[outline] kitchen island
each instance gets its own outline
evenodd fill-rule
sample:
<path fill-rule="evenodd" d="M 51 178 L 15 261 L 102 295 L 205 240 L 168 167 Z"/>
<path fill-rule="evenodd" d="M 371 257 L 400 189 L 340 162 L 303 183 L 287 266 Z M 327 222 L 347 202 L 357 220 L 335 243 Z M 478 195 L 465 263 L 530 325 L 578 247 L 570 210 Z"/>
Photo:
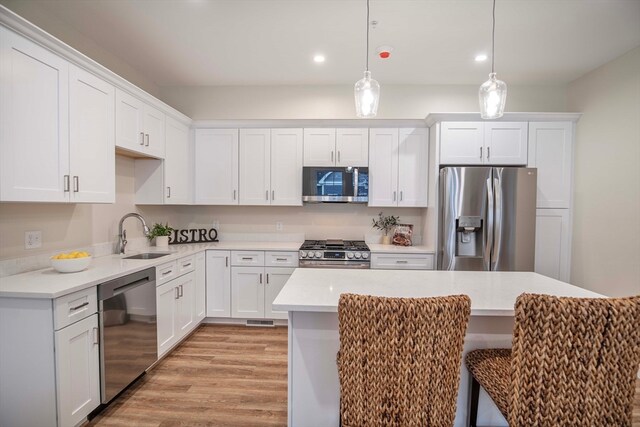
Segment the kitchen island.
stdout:
<path fill-rule="evenodd" d="M 460 294 L 466 294 L 472 299 L 471 314 L 464 345 L 464 353 L 477 348 L 510 347 L 514 317 L 514 302 L 521 293 L 538 293 L 574 297 L 602 297 L 599 294 L 531 272 L 479 272 L 307 269 L 297 269 L 274 301 L 274 308 L 289 312 L 288 391 L 288 426 L 326 427 L 339 425 L 339 386 L 336 359 L 339 343 L 337 308 L 340 293 L 352 293 L 391 297 L 429 297 Z M 507 425 L 506 421 L 488 397 L 481 391 L 478 419 L 480 425 Z M 463 365 L 457 403 L 455 427 L 466 425 L 469 374 Z"/>

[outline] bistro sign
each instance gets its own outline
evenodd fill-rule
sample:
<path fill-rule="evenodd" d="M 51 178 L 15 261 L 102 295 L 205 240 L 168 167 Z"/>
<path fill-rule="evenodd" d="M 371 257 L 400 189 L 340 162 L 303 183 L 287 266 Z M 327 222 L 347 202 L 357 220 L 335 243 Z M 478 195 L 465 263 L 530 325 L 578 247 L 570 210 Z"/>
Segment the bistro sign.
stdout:
<path fill-rule="evenodd" d="M 218 242 L 217 238 L 218 234 L 215 228 L 209 229 L 175 229 L 169 239 L 169 244 L 179 244 L 202 243 Z"/>

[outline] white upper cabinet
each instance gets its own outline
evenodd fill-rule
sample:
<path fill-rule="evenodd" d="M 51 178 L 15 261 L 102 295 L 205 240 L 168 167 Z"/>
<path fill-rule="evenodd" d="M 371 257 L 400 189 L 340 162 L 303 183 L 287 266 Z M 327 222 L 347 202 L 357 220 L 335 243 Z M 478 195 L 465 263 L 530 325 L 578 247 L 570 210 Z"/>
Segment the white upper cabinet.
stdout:
<path fill-rule="evenodd" d="M 369 187 L 369 206 L 376 207 L 396 206 L 403 207 L 426 207 L 428 202 L 427 196 L 428 190 L 428 142 L 427 129 L 418 128 L 412 129 L 380 129 L 374 128 L 370 130 Z"/>
<path fill-rule="evenodd" d="M 271 175 L 270 179 L 271 185 L 271 205 L 285 206 L 298 206 L 302 205 L 302 182 L 303 148 L 303 133 L 302 129 L 271 129 Z"/>
<path fill-rule="evenodd" d="M 529 127 L 529 167 L 534 167 L 538 169 L 537 196 L 537 208 L 570 208 L 573 144 L 573 124 L 569 122 L 530 122 Z"/>
<path fill-rule="evenodd" d="M 484 143 L 486 150 L 485 164 L 498 165 L 527 165 L 527 158 L 528 122 L 486 122 L 484 125 Z"/>
<path fill-rule="evenodd" d="M 240 129 L 239 152 L 239 204 L 244 205 L 269 205 L 271 198 L 270 190 L 271 186 L 270 180 L 271 174 L 271 134 L 270 129 Z"/>
<path fill-rule="evenodd" d="M 195 204 L 224 205 L 238 205 L 238 129 L 196 129 L 195 134 Z"/>
<path fill-rule="evenodd" d="M 164 162 L 164 204 L 188 204 L 191 200 L 190 183 L 193 169 L 190 165 L 189 134 L 189 128 L 176 120 L 167 116 L 166 119 L 166 154 Z"/>
<path fill-rule="evenodd" d="M 329 128 L 304 128 L 304 166 L 334 166 L 336 159 L 335 149 L 336 143 L 336 130 Z"/>
<path fill-rule="evenodd" d="M 367 128 L 347 128 L 336 130 L 336 165 L 341 166 L 354 166 L 365 167 L 369 165 L 369 140 Z"/>
<path fill-rule="evenodd" d="M 314 166 L 318 167 L 329 166 L 355 166 L 366 167 L 369 163 L 368 148 L 369 150 L 368 131 L 366 128 L 347 128 L 343 129 L 321 128 L 304 128 L 304 166 Z"/>
<path fill-rule="evenodd" d="M 500 122 L 442 122 L 440 128 L 440 165 L 527 165 L 527 122 Z"/>
<path fill-rule="evenodd" d="M 117 88 L 116 93 L 116 146 L 148 157 L 164 158 L 165 154 L 165 117 L 164 113 L 150 106 L 131 95 Z"/>
<path fill-rule="evenodd" d="M 70 65 L 69 78 L 69 103 L 70 137 L 69 142 L 71 186 L 71 202 L 110 203 L 115 203 L 115 137 L 114 118 L 115 90 L 113 86 L 74 65 Z"/>
<path fill-rule="evenodd" d="M 0 201 L 23 201 L 64 202 L 69 200 L 69 147 L 68 62 L 34 43 L 0 26 Z"/>

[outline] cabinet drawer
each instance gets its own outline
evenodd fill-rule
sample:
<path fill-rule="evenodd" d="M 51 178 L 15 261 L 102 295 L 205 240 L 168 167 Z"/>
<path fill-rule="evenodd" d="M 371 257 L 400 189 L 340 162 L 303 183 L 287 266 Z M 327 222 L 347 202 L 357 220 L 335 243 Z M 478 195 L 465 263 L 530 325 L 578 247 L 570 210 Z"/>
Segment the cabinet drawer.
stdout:
<path fill-rule="evenodd" d="M 58 330 L 63 328 L 87 317 L 97 312 L 97 291 L 96 286 L 83 290 L 58 298 L 54 300 L 54 329 Z"/>
<path fill-rule="evenodd" d="M 191 255 L 191 256 L 184 257 L 177 260 L 177 262 L 178 274 L 181 275 L 188 272 L 194 271 L 195 267 L 195 255 Z"/>
<path fill-rule="evenodd" d="M 265 252 L 265 266 L 272 267 L 298 267 L 298 252 Z"/>
<path fill-rule="evenodd" d="M 264 266 L 265 258 L 264 251 L 231 251 L 232 266 Z"/>
<path fill-rule="evenodd" d="M 434 254 L 393 254 L 375 253 L 371 255 L 371 269 L 385 269 L 428 270 L 434 270 Z"/>
<path fill-rule="evenodd" d="M 167 263 L 160 265 L 156 267 L 156 286 L 159 286 L 176 277 L 177 277 L 178 273 L 177 269 L 178 269 L 176 261 L 172 261 Z"/>

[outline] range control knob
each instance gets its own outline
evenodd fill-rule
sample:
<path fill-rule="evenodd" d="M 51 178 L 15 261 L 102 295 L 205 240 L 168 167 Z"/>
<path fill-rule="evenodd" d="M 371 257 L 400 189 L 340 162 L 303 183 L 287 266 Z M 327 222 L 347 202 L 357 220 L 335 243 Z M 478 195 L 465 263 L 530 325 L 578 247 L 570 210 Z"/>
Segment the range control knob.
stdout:
<path fill-rule="evenodd" d="M 301 251 L 300 254 L 301 258 L 306 258 L 307 256 L 307 252 L 305 251 Z"/>
<path fill-rule="evenodd" d="M 320 258 L 322 257 L 322 253 L 318 251 L 316 253 L 315 251 L 315 256 L 316 258 Z"/>
<path fill-rule="evenodd" d="M 352 252 L 348 252 L 347 254 L 347 258 L 349 259 L 353 259 L 354 255 Z"/>
<path fill-rule="evenodd" d="M 358 252 L 357 251 L 354 255 L 356 259 L 360 259 L 362 256 L 362 254 Z"/>
<path fill-rule="evenodd" d="M 362 258 L 364 259 L 368 259 L 369 257 L 369 253 L 365 252 L 362 253 Z"/>

